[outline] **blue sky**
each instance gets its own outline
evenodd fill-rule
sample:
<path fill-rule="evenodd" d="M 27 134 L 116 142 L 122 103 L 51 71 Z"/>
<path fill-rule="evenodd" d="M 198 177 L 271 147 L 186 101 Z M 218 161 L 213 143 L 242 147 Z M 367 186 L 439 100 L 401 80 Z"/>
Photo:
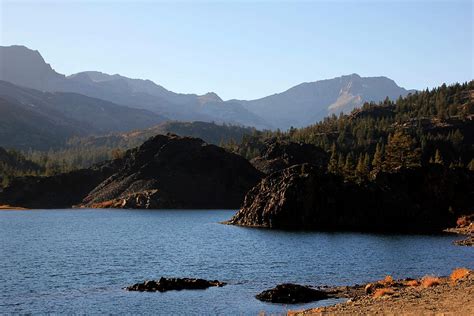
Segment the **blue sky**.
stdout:
<path fill-rule="evenodd" d="M 406 88 L 421 89 L 447 83 L 467 81 L 473 79 L 473 4 L 471 0 L 461 1 L 326 1 L 287 2 L 275 1 L 206 2 L 118 1 L 14 1 L 1 0 L 0 45 L 21 44 L 40 51 L 43 56 L 58 72 L 68 74 L 88 70 L 95 70 L 137 78 L 150 79 L 173 91 L 187 93 L 204 93 L 213 90 L 225 99 L 252 99 L 283 91 L 298 83 L 336 77 L 344 74 L 357 73 L 363 76 L 387 76 Z"/>

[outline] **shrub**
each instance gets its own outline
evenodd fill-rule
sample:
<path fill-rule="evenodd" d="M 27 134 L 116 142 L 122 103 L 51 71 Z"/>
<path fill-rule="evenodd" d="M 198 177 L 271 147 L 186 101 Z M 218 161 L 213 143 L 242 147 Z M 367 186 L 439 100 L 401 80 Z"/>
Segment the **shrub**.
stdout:
<path fill-rule="evenodd" d="M 405 282 L 405 285 L 411 287 L 419 286 L 420 284 L 420 282 L 416 280 L 409 280 Z"/>
<path fill-rule="evenodd" d="M 425 288 L 436 286 L 440 284 L 441 282 L 441 281 L 438 277 L 432 276 L 424 276 L 421 281 L 421 285 Z"/>
<path fill-rule="evenodd" d="M 388 275 L 382 280 L 378 282 L 386 286 L 390 286 L 394 284 L 394 281 L 392 276 Z"/>
<path fill-rule="evenodd" d="M 470 274 L 470 270 L 465 268 L 456 268 L 458 269 L 454 269 L 450 276 L 451 281 L 455 282 L 459 280 L 464 278 Z"/>
<path fill-rule="evenodd" d="M 390 296 L 394 294 L 396 292 L 393 289 L 389 288 L 380 288 L 382 289 L 377 289 L 373 295 L 373 298 L 377 298 L 386 296 Z"/>
<path fill-rule="evenodd" d="M 461 228 L 469 226 L 470 222 L 470 220 L 466 217 L 468 216 L 461 216 L 463 217 L 459 217 L 456 222 L 457 227 Z"/>

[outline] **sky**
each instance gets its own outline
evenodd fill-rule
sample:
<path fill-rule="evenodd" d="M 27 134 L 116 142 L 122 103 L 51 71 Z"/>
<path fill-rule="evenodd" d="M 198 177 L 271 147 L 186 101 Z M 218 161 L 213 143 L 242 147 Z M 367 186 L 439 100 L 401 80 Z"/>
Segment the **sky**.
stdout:
<path fill-rule="evenodd" d="M 204 94 L 213 90 L 224 99 L 253 99 L 284 91 L 299 83 L 331 78 L 353 73 L 363 76 L 387 76 L 407 89 L 422 89 L 443 84 L 472 80 L 474 76 L 473 0 L 423 1 L 288 1 L 173 1 L 44 1 L 0 0 L 0 45 L 24 45 L 41 53 L 44 58 L 56 71 L 67 75 L 82 71 L 93 70 L 135 78 L 149 79 L 175 92 Z"/>

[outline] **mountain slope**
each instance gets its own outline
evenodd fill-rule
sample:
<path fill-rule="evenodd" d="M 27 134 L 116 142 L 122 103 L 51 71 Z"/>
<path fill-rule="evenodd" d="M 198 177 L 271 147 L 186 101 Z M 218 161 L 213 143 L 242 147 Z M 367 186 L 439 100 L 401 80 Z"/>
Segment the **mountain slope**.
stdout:
<path fill-rule="evenodd" d="M 82 136 L 107 133 L 115 131 L 128 131 L 134 129 L 151 127 L 163 121 L 162 117 L 149 111 L 133 109 L 106 101 L 72 93 L 51 93 L 20 87 L 5 81 L 0 81 L 0 146 L 23 149 L 33 148 L 38 149 L 47 149 L 63 145 L 66 140 L 73 136 Z"/>
<path fill-rule="evenodd" d="M 312 124 L 333 113 L 338 114 L 341 112 L 348 113 L 356 107 L 360 107 L 365 102 L 378 102 L 384 100 L 387 96 L 392 99 L 407 95 L 410 91 L 400 87 L 391 79 L 384 77 L 361 77 L 357 74 L 353 74 L 332 79 L 300 84 L 284 92 L 265 97 L 260 99 L 248 101 L 240 101 L 248 110 L 255 113 L 274 125 L 283 129 L 287 129 L 291 126 L 297 127 L 301 127 Z"/>
<path fill-rule="evenodd" d="M 156 84 L 149 80 L 133 79 L 118 75 L 110 75 L 95 71 L 82 72 L 67 77 L 56 72 L 44 60 L 39 53 L 22 46 L 14 46 L 4 47 L 0 46 L 0 79 L 22 86 L 52 92 L 73 92 L 131 107 L 149 110 L 173 120 L 219 122 L 224 122 L 266 128 L 270 126 L 261 118 L 246 109 L 239 103 L 225 103 L 214 93 L 209 93 L 201 96 L 194 94 L 181 94 L 170 91 Z"/>

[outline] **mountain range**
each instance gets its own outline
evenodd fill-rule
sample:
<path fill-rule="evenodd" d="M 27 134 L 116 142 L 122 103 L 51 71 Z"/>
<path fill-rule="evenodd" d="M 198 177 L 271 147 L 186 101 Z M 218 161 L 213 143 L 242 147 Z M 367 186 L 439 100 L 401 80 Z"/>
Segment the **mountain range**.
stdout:
<path fill-rule="evenodd" d="M 259 129 L 287 129 L 291 126 L 300 127 L 312 124 L 333 113 L 348 112 L 366 102 L 377 102 L 386 98 L 395 99 L 413 91 L 399 87 L 393 80 L 385 77 L 364 77 L 354 74 L 331 79 L 299 84 L 283 92 L 255 100 L 222 100 L 214 91 L 202 95 L 175 93 L 149 80 L 133 79 L 117 74 L 111 75 L 95 71 L 86 71 L 66 76 L 55 71 L 43 58 L 39 52 L 23 46 L 0 46 L 0 110 L 2 114 L 0 121 L 0 145 L 8 147 L 15 144 L 30 143 L 32 137 L 37 139 L 32 142 L 36 148 L 42 144 L 46 147 L 51 145 L 51 140 L 59 143 L 72 135 L 99 135 L 109 132 L 148 128 L 165 120 L 180 121 L 198 121 L 224 123 L 255 127 Z"/>

